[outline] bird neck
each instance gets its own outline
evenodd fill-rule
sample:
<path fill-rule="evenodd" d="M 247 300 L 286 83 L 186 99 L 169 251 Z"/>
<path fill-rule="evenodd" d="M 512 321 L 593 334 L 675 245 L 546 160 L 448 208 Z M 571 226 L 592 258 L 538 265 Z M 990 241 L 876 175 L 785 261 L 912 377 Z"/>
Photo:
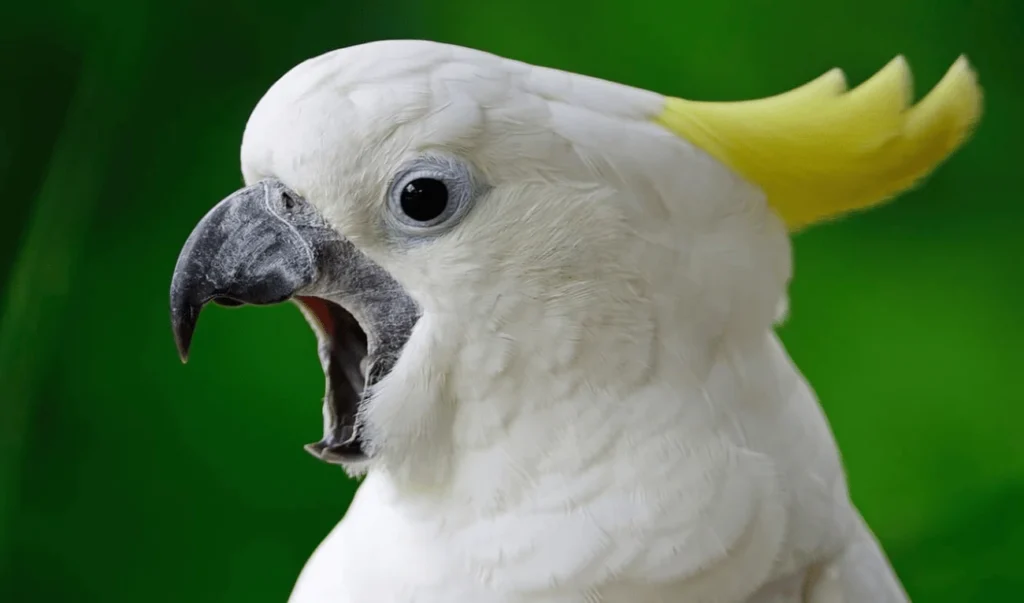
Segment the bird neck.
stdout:
<path fill-rule="evenodd" d="M 632 363 L 605 362 L 554 369 L 526 364 L 515 374 L 530 375 L 491 383 L 483 396 L 479 381 L 461 388 L 457 379 L 451 386 L 458 403 L 450 407 L 448 438 L 438 438 L 374 469 L 399 498 L 429 507 L 458 508 L 474 517 L 495 515 L 528 505 L 580 503 L 594 483 L 639 487 L 656 482 L 639 480 L 640 467 L 649 466 L 654 471 L 697 463 L 707 447 L 720 445 L 722 439 L 743 439 L 742 408 L 756 391 L 759 404 L 769 408 L 784 401 L 770 399 L 781 391 L 776 380 L 796 378 L 795 368 L 775 356 L 782 350 L 771 330 L 755 336 L 727 337 L 697 345 L 663 339 L 647 342 L 649 355 L 616 355 L 635 359 L 645 370 L 634 369 Z M 470 366 L 480 369 L 488 359 L 480 358 Z"/>

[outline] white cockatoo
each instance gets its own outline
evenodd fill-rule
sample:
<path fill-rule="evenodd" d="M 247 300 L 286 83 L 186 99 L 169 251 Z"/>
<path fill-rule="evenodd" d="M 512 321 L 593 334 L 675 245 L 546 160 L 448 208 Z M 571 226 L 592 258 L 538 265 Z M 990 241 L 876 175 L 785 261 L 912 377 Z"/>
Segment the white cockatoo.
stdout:
<path fill-rule="evenodd" d="M 296 66 L 272 86 L 253 111 L 242 140 L 241 163 L 246 186 L 210 209 L 185 243 L 171 283 L 171 321 L 184 359 L 202 306 L 296 302 L 313 325 L 326 378 L 323 440 L 307 447 L 316 456 L 364 478 L 346 514 L 308 561 L 293 591 L 291 603 L 895 603 L 908 599 L 882 550 L 850 499 L 839 450 L 815 396 L 773 330 L 786 311 L 791 231 L 882 202 L 916 183 L 966 141 L 981 113 L 981 93 L 967 59 L 960 58 L 924 100 L 912 105 L 911 74 L 901 57 L 851 91 L 838 69 L 781 96 L 742 102 L 695 102 L 440 43 L 386 40 L 331 52 Z"/>

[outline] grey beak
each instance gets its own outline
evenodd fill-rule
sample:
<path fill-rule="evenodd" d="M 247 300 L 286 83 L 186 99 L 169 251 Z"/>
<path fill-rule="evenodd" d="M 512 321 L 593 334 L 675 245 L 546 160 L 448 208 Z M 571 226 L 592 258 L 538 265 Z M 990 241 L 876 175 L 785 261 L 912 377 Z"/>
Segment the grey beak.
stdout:
<path fill-rule="evenodd" d="M 324 236 L 326 227 L 307 203 L 276 180 L 265 180 L 239 190 L 215 206 L 196 226 L 181 251 L 172 276 L 170 306 L 173 331 L 179 354 L 183 362 L 187 361 L 192 338 L 202 307 L 211 302 L 227 305 L 267 305 L 283 302 L 314 283 L 317 277 L 315 249 L 312 243 Z"/>
<path fill-rule="evenodd" d="M 276 304 L 293 298 L 315 315 L 321 330 L 319 351 L 326 378 L 326 393 L 323 403 L 324 439 L 306 447 L 314 456 L 332 464 L 362 457 L 365 453 L 359 432 L 358 413 L 369 389 L 392 370 L 419 317 L 419 308 L 399 284 L 385 271 L 333 230 L 311 204 L 277 180 L 269 179 L 245 187 L 217 204 L 195 227 L 179 255 L 171 281 L 170 308 L 173 333 L 181 360 L 186 361 L 201 309 L 210 302 L 231 306 Z"/>

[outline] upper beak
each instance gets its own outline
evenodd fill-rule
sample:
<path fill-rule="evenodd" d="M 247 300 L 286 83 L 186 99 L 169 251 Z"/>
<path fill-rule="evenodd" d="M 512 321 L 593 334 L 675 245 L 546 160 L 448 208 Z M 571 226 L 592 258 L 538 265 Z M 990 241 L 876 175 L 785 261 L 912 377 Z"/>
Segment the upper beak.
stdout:
<path fill-rule="evenodd" d="M 264 180 L 239 190 L 215 206 L 196 226 L 180 253 L 172 278 L 170 299 L 172 326 L 181 361 L 187 360 L 193 334 L 202 308 L 211 301 L 227 305 L 253 304 L 264 305 L 285 301 L 313 285 L 318 277 L 315 245 L 324 239 L 329 230 L 309 204 L 276 180 Z"/>

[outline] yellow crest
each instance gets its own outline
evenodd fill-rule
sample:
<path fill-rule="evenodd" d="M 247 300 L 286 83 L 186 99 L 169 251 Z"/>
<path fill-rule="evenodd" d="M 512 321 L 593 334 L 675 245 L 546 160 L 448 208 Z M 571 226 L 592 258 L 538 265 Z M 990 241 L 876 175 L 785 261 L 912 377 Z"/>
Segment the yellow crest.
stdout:
<path fill-rule="evenodd" d="M 764 191 L 768 201 L 791 230 L 880 203 L 912 186 L 938 166 L 969 137 L 982 112 L 982 92 L 966 58 L 961 56 L 932 91 L 912 107 L 912 77 L 906 61 L 900 55 L 862 85 L 849 91 L 842 71 L 836 68 L 798 89 L 764 99 L 733 102 L 698 102 L 669 97 L 656 121 L 718 159 Z"/>

